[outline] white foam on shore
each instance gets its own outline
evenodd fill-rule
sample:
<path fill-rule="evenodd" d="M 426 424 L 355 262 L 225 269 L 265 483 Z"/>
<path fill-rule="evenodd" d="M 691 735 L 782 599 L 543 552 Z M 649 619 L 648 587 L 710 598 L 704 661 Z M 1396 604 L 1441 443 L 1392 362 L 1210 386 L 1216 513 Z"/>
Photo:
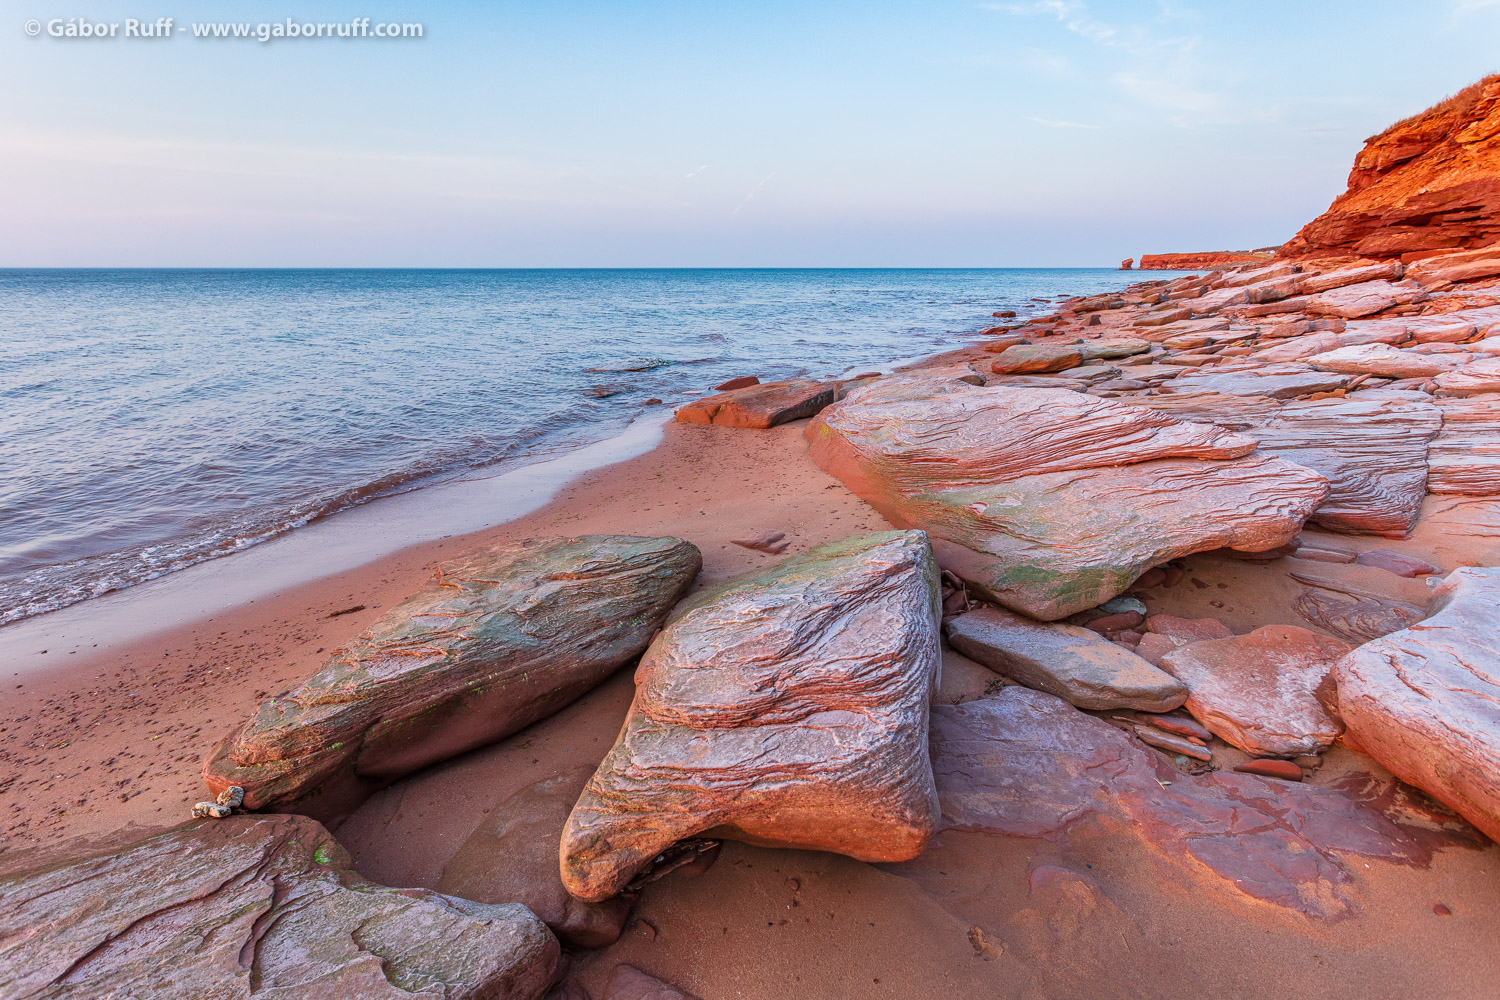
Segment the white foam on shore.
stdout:
<path fill-rule="evenodd" d="M 0 661 L 17 677 L 61 666 L 72 650 L 96 653 L 215 615 L 297 586 L 363 566 L 411 546 L 446 537 L 473 533 L 515 520 L 544 506 L 566 485 L 585 473 L 646 454 L 661 441 L 671 409 L 654 407 L 639 415 L 622 433 L 542 462 L 511 469 L 494 477 L 454 480 L 372 501 L 338 512 L 280 537 L 227 557 L 209 560 L 158 579 L 0 627 Z"/>

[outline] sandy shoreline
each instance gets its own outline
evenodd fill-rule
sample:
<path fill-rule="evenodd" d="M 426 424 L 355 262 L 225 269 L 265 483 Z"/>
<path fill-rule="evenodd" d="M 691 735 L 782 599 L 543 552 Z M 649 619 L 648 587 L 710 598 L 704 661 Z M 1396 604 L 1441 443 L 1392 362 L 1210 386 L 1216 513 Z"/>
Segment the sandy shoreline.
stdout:
<path fill-rule="evenodd" d="M 725 845 L 717 863 L 702 875 L 675 874 L 647 887 L 620 942 L 572 957 L 572 977 L 597 997 L 615 964 L 628 961 L 705 997 L 1158 996 L 1209 993 L 1237 997 L 1345 993 L 1354 981 L 1363 997 L 1430 993 L 1434 964 L 1453 995 L 1481 995 L 1499 969 L 1490 946 L 1500 918 L 1490 887 L 1500 849 L 1440 832 L 1430 863 L 1351 860 L 1355 915 L 1328 923 L 1252 899 L 1146 841 L 1104 829 L 1061 841 L 948 830 L 911 864 L 874 866 L 827 854 Z M 704 553 L 698 588 L 776 560 L 731 541 L 769 531 L 786 532 L 792 552 L 888 524 L 808 459 L 801 421 L 764 431 L 678 424 L 637 428 L 635 455 L 562 481 L 543 470 L 510 491 L 478 486 L 465 515 L 496 517 L 483 498 L 530 507 L 513 521 L 394 548 L 390 537 L 360 539 L 363 530 L 341 529 L 351 545 L 386 545 L 382 555 L 239 601 L 167 579 L 154 617 L 130 615 L 131 593 L 78 607 L 57 644 L 11 656 L 1 743 L 5 768 L 0 868 L 72 841 L 175 827 L 202 793 L 200 758 L 266 696 L 292 685 L 423 582 L 444 558 L 494 542 L 546 535 L 613 533 L 683 536 Z M 474 826 L 509 797 L 546 780 L 591 769 L 608 748 L 631 701 L 628 668 L 566 709 L 510 738 L 415 775 L 372 798 L 338 831 L 362 875 L 387 884 L 436 887 Z M 1193 582 L 1151 595 L 1153 612 L 1220 619 L 1238 633 L 1272 622 L 1303 624 L 1289 608 L 1298 589 L 1285 567 L 1195 556 L 1182 560 Z M 1006 683 L 988 670 L 948 650 L 939 703 L 962 704 Z M 1449 570 L 1475 557 L 1472 541 L 1426 530 L 1400 546 Z M 1427 586 L 1367 567 L 1301 564 L 1412 601 L 1423 600 Z M 1390 778 L 1368 759 L 1336 747 L 1309 782 L 1321 786 L 1367 775 L 1382 789 Z M 207 565 L 231 577 L 253 564 L 254 551 Z M 939 365 L 984 354 L 974 343 L 921 362 Z M 1390 547 L 1387 539 L 1326 535 L 1349 549 Z M 1245 755 L 1216 747 L 1216 763 L 1229 768 Z M 23 625 L 0 642 L 30 642 Z M 220 603 L 195 617 L 191 599 Z M 304 558 L 283 564 L 304 572 L 318 565 Z"/>

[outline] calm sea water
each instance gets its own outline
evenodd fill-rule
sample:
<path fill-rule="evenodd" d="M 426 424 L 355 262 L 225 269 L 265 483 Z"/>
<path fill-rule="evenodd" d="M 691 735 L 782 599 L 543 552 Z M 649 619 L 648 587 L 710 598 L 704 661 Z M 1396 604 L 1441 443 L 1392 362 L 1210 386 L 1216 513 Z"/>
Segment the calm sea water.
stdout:
<path fill-rule="evenodd" d="M 732 376 L 830 376 L 932 352 L 992 323 L 992 311 L 1010 308 L 1025 314 L 1047 308 L 1031 299 L 1122 288 L 1132 276 L 1105 269 L 1008 269 L 1004 270 L 290 270 L 0 270 L 0 623 L 47 611 L 253 545 L 341 508 L 444 476 L 498 468 L 606 437 L 640 413 L 651 396 L 672 404 Z"/>

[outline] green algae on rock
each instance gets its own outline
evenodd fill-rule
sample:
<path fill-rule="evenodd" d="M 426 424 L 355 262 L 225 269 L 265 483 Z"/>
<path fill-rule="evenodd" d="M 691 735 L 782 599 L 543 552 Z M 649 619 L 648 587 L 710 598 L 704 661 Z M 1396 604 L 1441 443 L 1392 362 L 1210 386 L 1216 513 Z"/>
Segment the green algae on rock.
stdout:
<path fill-rule="evenodd" d="M 699 550 L 682 539 L 599 535 L 502 545 L 441 566 L 431 583 L 386 614 L 351 644 L 332 653 L 327 665 L 293 691 L 266 700 L 250 723 L 224 740 L 204 764 L 204 780 L 215 793 L 233 784 L 246 788 L 245 808 L 289 807 L 327 821 L 337 820 L 375 790 L 411 772 L 508 735 L 566 705 L 640 654 L 702 566 Z"/>
<path fill-rule="evenodd" d="M 860 535 L 820 546 L 697 595 L 677 609 L 640 663 L 634 702 L 617 742 L 590 780 L 564 828 L 560 851 L 563 885 L 577 898 L 593 902 L 613 896 L 670 844 L 699 835 L 767 845 L 831 851 L 868 861 L 903 861 L 920 853 L 935 828 L 937 804 L 927 747 L 928 711 L 940 670 L 938 570 L 925 535 L 917 530 Z"/>

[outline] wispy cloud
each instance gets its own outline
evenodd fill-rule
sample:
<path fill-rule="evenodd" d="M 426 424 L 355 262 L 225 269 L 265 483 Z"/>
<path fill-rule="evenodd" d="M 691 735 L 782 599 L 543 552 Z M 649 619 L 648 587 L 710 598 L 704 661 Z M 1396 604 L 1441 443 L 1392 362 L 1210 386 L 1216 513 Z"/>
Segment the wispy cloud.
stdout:
<path fill-rule="evenodd" d="M 1063 120 L 1054 120 L 1031 116 L 1027 119 L 1048 128 L 1065 129 L 1098 129 L 1102 126 Z"/>
<path fill-rule="evenodd" d="M 1116 34 L 1115 29 L 1089 15 L 1086 5 L 1076 0 L 1036 0 L 1030 3 L 1012 3 L 986 2 L 978 4 L 982 8 L 1018 15 L 1040 14 L 1052 16 L 1069 31 L 1099 43 L 1112 44 Z"/>
<path fill-rule="evenodd" d="M 736 217 L 740 212 L 744 208 L 751 202 L 770 179 L 775 176 L 775 171 L 772 171 L 757 184 L 752 189 L 741 204 L 735 208 L 730 217 Z"/>
<path fill-rule="evenodd" d="M 708 164 L 705 164 L 685 175 L 684 179 L 690 179 L 708 168 Z"/>

